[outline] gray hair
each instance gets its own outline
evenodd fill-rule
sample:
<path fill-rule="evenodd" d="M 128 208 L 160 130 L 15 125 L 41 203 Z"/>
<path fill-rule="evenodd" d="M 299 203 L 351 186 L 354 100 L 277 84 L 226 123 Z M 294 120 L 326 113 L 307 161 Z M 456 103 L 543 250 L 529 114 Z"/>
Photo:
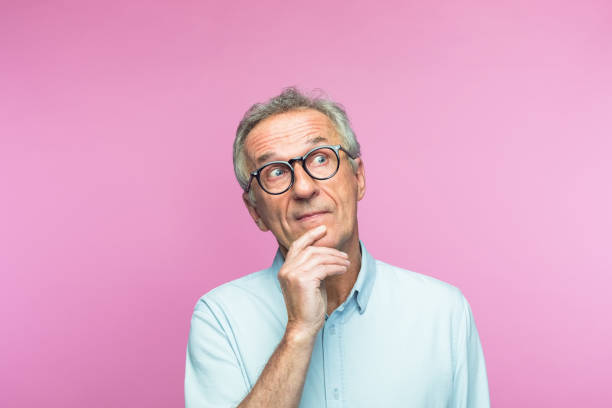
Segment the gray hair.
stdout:
<path fill-rule="evenodd" d="M 244 145 L 248 134 L 259 122 L 271 116 L 291 111 L 305 109 L 313 109 L 326 115 L 332 122 L 343 141 L 343 147 L 349 152 L 352 157 L 358 157 L 360 153 L 360 146 L 352 129 L 346 113 L 342 106 L 324 96 L 319 89 L 318 95 L 307 96 L 294 87 L 290 87 L 283 90 L 281 94 L 272 98 L 265 103 L 255 103 L 244 115 L 237 129 L 233 147 L 233 160 L 235 175 L 242 189 L 246 190 L 250 175 L 245 167 Z M 356 163 L 349 158 L 351 165 L 356 169 Z M 254 201 L 252 195 L 250 200 Z"/>

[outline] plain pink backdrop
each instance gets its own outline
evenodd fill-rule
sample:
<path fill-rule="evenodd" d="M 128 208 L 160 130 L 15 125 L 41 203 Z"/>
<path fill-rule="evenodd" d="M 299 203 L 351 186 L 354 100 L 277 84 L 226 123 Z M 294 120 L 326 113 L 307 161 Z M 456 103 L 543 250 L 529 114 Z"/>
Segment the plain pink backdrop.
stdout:
<path fill-rule="evenodd" d="M 249 105 L 278 93 L 284 86 L 319 87 L 346 106 L 362 146 L 369 189 L 359 208 L 361 236 L 373 256 L 399 266 L 436 277 L 459 287 L 472 304 L 487 363 L 493 407 L 611 407 L 612 277 L 612 2 L 604 1 L 491 1 L 309 2 L 296 5 L 286 2 L 106 1 L 2 2 L 0 13 L 0 330 L 0 407 L 177 407 L 182 405 L 185 353 L 191 311 L 198 297 L 219 284 L 270 265 L 276 248 L 273 237 L 259 232 L 244 209 L 232 170 L 231 147 L 237 123 Z"/>

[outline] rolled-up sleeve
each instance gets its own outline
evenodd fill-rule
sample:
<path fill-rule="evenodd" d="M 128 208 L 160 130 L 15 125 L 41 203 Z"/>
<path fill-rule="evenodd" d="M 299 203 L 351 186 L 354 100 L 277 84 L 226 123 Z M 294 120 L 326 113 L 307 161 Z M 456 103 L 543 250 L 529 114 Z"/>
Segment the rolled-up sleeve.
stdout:
<path fill-rule="evenodd" d="M 458 307 L 454 353 L 455 357 L 455 364 L 453 380 L 453 392 L 451 408 L 489 408 L 490 404 L 487 374 L 484 356 L 478 332 L 475 323 L 470 305 L 461 293 Z"/>
<path fill-rule="evenodd" d="M 247 389 L 240 364 L 223 324 L 216 316 L 214 303 L 209 303 L 203 298 L 196 304 L 192 318 L 186 354 L 185 389 L 185 408 L 215 408 L 236 407 L 246 395 Z"/>

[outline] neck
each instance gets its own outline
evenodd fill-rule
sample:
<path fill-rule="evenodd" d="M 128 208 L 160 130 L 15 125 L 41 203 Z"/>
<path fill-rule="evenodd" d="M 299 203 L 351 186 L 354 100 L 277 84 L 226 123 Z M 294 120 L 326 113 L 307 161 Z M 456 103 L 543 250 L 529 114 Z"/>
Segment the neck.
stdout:
<path fill-rule="evenodd" d="M 343 246 L 340 250 L 348 254 L 350 264 L 347 271 L 342 274 L 329 277 L 325 279 L 325 286 L 327 294 L 327 314 L 329 315 L 346 300 L 357 279 L 361 266 L 361 250 L 358 236 L 356 235 L 352 239 Z"/>

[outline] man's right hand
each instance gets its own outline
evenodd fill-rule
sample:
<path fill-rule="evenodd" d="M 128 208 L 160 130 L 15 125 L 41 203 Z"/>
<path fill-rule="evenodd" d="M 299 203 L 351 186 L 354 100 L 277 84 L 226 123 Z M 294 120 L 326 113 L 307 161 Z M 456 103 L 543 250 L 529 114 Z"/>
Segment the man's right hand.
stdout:
<path fill-rule="evenodd" d="M 238 408 L 271 407 L 298 407 L 301 397 L 317 333 L 324 324 L 327 305 L 327 297 L 324 283 L 325 277 L 346 273 L 349 263 L 347 254 L 333 248 L 312 246 L 316 241 L 325 235 L 326 230 L 325 226 L 320 226 L 307 232 L 292 243 L 285 257 L 285 261 L 278 274 L 288 314 L 288 321 L 285 335 L 271 356 L 253 388 L 240 404 Z"/>
<path fill-rule="evenodd" d="M 334 248 L 312 246 L 312 244 L 325 235 L 326 227 L 322 225 L 308 231 L 292 243 L 286 255 L 285 261 L 278 274 L 287 310 L 288 318 L 286 333 L 306 338 L 313 339 L 324 324 L 327 307 L 327 295 L 324 283 L 325 278 L 346 272 L 350 263 L 347 254 Z"/>

